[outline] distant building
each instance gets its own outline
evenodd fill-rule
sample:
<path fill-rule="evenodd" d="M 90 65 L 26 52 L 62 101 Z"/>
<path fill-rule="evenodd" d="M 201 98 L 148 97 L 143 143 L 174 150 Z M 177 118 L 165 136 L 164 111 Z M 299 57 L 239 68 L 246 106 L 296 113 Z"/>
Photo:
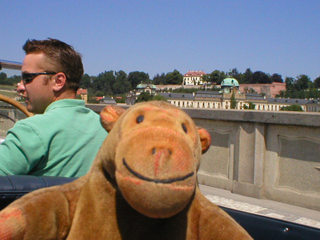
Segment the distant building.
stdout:
<path fill-rule="evenodd" d="M 231 99 L 233 94 L 236 105 L 235 109 L 244 109 L 249 108 L 250 105 L 254 107 L 255 110 L 270 111 L 280 111 L 281 108 L 289 106 L 295 104 L 300 105 L 304 111 L 317 112 L 320 110 L 320 101 L 312 100 L 294 99 L 269 98 L 254 92 L 241 93 L 240 90 L 241 86 L 236 79 L 228 77 L 224 79 L 221 83 L 221 91 L 199 91 L 195 93 L 191 94 L 185 93 L 158 93 L 162 96 L 167 98 L 170 103 L 179 107 L 184 108 L 195 108 L 218 109 L 231 109 Z"/>
<path fill-rule="evenodd" d="M 178 107 L 185 108 L 194 108 L 217 109 L 231 109 L 231 99 L 232 93 L 223 93 L 212 91 L 199 91 L 193 94 L 181 93 L 159 93 L 161 96 L 166 97 L 168 102 Z M 280 108 L 290 106 L 294 104 L 300 105 L 304 111 L 311 112 L 318 112 L 320 109 L 320 101 L 319 106 L 314 103 L 310 106 L 310 100 L 298 99 L 265 98 L 258 94 L 252 93 L 240 94 L 242 93 L 235 92 L 235 97 L 236 105 L 235 109 L 245 109 L 249 107 L 250 103 L 253 104 L 255 110 L 270 111 L 280 111 Z"/>
<path fill-rule="evenodd" d="M 99 96 L 101 97 L 96 97 L 92 98 L 95 99 L 98 103 L 112 105 L 116 105 L 117 103 L 112 97 L 108 97 L 102 96 L 103 97 Z"/>
<path fill-rule="evenodd" d="M 137 96 L 141 94 L 143 92 L 149 92 L 151 94 L 155 94 L 156 92 L 156 86 L 152 84 L 146 83 L 140 83 L 142 84 L 138 84 L 136 88 L 136 94 Z"/>
<path fill-rule="evenodd" d="M 99 99 L 99 103 L 111 105 L 116 105 L 117 104 L 115 100 L 113 98 L 109 97 L 101 97 L 103 98 Z"/>
<path fill-rule="evenodd" d="M 183 77 L 183 85 L 202 85 L 204 84 L 202 76 L 205 75 L 205 72 L 201 71 L 188 71 Z"/>
<path fill-rule="evenodd" d="M 234 91 L 235 89 L 238 93 L 239 91 L 239 83 L 236 79 L 228 77 L 229 78 L 225 78 L 221 83 L 221 89 L 220 93 L 231 93 L 233 89 Z"/>
<path fill-rule="evenodd" d="M 282 91 L 286 91 L 286 83 L 274 82 L 270 83 L 272 84 L 240 84 L 239 88 L 240 92 L 244 93 L 255 92 L 259 94 L 263 94 L 267 97 L 274 97 Z"/>
<path fill-rule="evenodd" d="M 81 99 L 85 101 L 86 104 L 88 100 L 88 94 L 87 89 L 84 89 L 80 88 L 79 90 L 78 88 L 76 95 L 81 98 Z"/>
<path fill-rule="evenodd" d="M 138 84 L 135 90 L 127 94 L 126 97 L 125 101 L 127 105 L 134 105 L 137 98 L 140 94 L 144 92 L 148 92 L 152 95 L 155 95 L 156 93 L 157 88 L 154 84 L 146 83 L 140 83 L 142 84 Z"/>

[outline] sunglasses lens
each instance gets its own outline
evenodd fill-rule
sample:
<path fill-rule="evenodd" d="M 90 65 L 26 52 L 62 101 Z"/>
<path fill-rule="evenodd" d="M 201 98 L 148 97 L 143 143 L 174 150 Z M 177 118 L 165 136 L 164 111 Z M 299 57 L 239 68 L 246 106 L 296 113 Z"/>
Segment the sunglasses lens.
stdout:
<path fill-rule="evenodd" d="M 31 74 L 25 73 L 22 74 L 22 79 L 24 83 L 28 83 L 32 81 L 33 80 L 35 76 Z"/>
<path fill-rule="evenodd" d="M 53 75 L 57 73 L 53 72 L 38 72 L 36 73 L 22 73 L 21 78 L 22 76 L 22 80 L 25 84 L 28 83 L 32 82 L 34 78 L 40 75 Z"/>

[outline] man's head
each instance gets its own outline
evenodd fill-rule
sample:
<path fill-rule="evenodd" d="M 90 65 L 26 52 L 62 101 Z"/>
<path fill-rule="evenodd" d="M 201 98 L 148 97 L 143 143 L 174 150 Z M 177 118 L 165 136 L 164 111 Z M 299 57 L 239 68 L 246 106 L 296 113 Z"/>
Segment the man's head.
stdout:
<path fill-rule="evenodd" d="M 49 39 L 45 40 L 28 40 L 23 47 L 26 55 L 22 65 L 22 73 L 23 79 L 17 91 L 26 97 L 27 109 L 34 113 L 43 113 L 48 105 L 57 100 L 67 98 L 75 98 L 75 95 L 80 83 L 84 71 L 80 54 L 75 51 L 73 47 L 61 41 L 54 39 Z"/>
<path fill-rule="evenodd" d="M 53 72 L 62 72 L 66 75 L 67 79 L 67 87 L 75 89 L 75 92 L 78 88 L 84 72 L 83 66 L 80 54 L 75 51 L 73 47 L 61 41 L 54 39 L 48 39 L 46 40 L 28 40 L 23 47 L 23 49 L 27 55 L 30 54 L 44 54 L 45 58 L 44 67 Z"/>

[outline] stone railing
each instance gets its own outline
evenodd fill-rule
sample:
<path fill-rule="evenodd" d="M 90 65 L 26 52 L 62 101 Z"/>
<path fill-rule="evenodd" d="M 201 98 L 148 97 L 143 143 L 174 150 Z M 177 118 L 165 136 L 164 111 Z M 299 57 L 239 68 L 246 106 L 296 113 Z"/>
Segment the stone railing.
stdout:
<path fill-rule="evenodd" d="M 212 144 L 210 149 L 203 157 L 199 172 L 199 183 L 215 187 L 229 190 L 235 193 L 258 198 L 265 198 L 313 209 L 320 210 L 320 114 L 288 112 L 276 112 L 225 110 L 205 110 L 187 109 L 186 112 L 195 120 L 196 124 L 205 128 L 209 131 L 212 137 Z"/>
<path fill-rule="evenodd" d="M 200 184 L 229 190 L 235 193 L 257 198 L 265 198 L 317 210 L 320 210 L 320 114 L 315 113 L 279 112 L 254 111 L 250 110 L 218 110 L 196 109 L 184 109 L 194 120 L 196 124 L 205 128 L 209 131 L 212 137 L 212 144 L 210 149 L 203 157 L 198 175 Z M 101 105 L 92 108 L 98 112 L 102 109 Z"/>

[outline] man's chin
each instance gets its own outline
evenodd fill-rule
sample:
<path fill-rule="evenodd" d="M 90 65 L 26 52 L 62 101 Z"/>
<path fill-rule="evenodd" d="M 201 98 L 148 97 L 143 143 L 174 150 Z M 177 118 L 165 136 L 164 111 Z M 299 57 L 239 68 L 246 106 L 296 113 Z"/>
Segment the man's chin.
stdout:
<path fill-rule="evenodd" d="M 34 114 L 36 114 L 36 110 L 30 105 L 31 104 L 27 102 L 29 101 L 25 101 L 27 105 L 26 107 L 28 111 Z"/>

